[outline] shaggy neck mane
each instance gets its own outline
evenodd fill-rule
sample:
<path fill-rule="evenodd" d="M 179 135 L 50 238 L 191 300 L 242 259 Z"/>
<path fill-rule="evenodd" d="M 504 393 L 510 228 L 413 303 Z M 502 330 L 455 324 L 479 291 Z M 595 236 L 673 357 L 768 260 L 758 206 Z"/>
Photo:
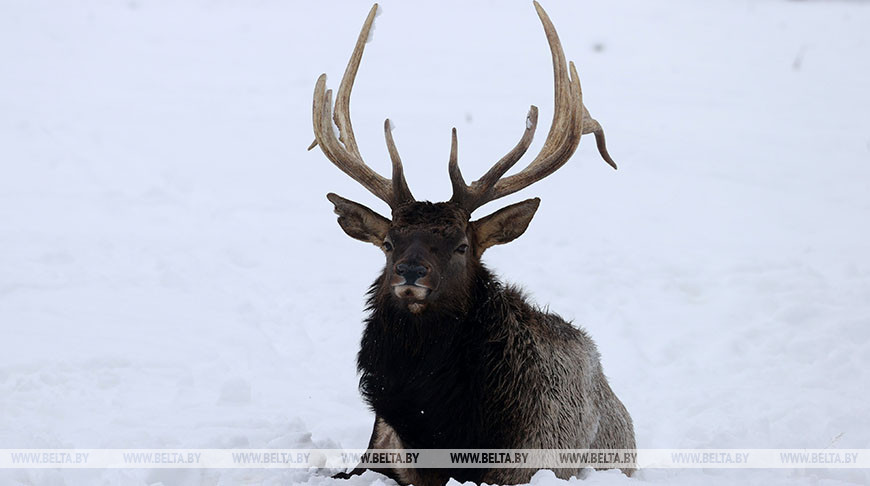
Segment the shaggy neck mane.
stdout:
<path fill-rule="evenodd" d="M 372 287 L 369 294 L 369 312 L 358 358 L 361 393 L 372 409 L 395 429 L 409 448 L 447 448 L 460 443 L 472 448 L 501 443 L 495 420 L 484 408 L 486 390 L 491 380 L 492 362 L 499 359 L 504 343 L 496 334 L 508 310 L 508 298 L 502 286 L 483 265 L 478 263 L 467 295 L 460 296 L 449 305 L 434 306 L 418 316 L 397 305 L 383 289 L 381 277 Z"/>

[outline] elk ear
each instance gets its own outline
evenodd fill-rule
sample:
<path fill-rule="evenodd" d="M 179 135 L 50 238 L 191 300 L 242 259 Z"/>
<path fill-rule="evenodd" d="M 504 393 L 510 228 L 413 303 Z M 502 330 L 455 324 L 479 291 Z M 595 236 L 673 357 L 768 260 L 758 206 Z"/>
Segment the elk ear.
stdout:
<path fill-rule="evenodd" d="M 334 210 L 338 216 L 338 223 L 347 235 L 359 240 L 369 242 L 381 247 L 389 229 L 390 221 L 367 207 L 360 204 L 343 198 L 333 193 L 328 193 L 327 198 L 335 205 Z"/>
<path fill-rule="evenodd" d="M 478 256 L 486 249 L 497 244 L 504 244 L 514 240 L 525 232 L 540 203 L 540 198 L 533 198 L 506 207 L 471 223 L 474 231 Z"/>

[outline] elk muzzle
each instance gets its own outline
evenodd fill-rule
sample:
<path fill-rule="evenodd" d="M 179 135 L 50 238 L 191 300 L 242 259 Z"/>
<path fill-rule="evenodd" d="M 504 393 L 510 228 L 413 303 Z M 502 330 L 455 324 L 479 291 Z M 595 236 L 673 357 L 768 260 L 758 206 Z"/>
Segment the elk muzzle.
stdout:
<path fill-rule="evenodd" d="M 393 276 L 390 281 L 395 296 L 403 300 L 413 301 L 408 306 L 413 311 L 418 310 L 422 310 L 422 305 L 416 302 L 425 300 L 433 289 L 429 277 L 431 276 L 430 267 L 415 261 L 405 261 L 395 265 Z"/>
<path fill-rule="evenodd" d="M 395 270 L 398 275 L 404 278 L 405 285 L 414 285 L 417 280 L 427 275 L 428 271 L 428 267 L 418 264 L 401 263 L 396 266 Z"/>

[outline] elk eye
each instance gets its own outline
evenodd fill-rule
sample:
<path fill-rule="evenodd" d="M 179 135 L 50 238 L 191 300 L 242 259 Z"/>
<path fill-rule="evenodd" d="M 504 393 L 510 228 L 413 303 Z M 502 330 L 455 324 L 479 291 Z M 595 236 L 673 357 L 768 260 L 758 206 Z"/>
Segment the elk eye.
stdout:
<path fill-rule="evenodd" d="M 385 241 L 382 246 L 382 247 L 385 252 L 389 252 L 393 250 L 393 246 L 389 241 Z"/>
<path fill-rule="evenodd" d="M 456 253 L 462 254 L 465 254 L 468 248 L 468 245 L 466 244 L 462 244 L 456 250 L 455 249 Z"/>

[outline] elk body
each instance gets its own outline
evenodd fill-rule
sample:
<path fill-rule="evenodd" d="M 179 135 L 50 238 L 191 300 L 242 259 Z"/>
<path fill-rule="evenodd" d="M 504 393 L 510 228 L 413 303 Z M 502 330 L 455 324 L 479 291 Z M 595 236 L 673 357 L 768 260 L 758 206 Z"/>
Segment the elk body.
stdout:
<path fill-rule="evenodd" d="M 517 288 L 500 283 L 481 262 L 482 253 L 491 246 L 511 242 L 525 231 L 540 203 L 538 197 L 511 205 L 474 221 L 470 215 L 483 204 L 520 190 L 558 170 L 573 155 L 583 134 L 594 133 L 603 160 L 616 167 L 606 150 L 603 130 L 584 107 L 574 63 L 567 64 L 557 34 L 545 11 L 535 2 L 552 54 L 555 83 L 554 121 L 541 151 L 526 168 L 512 176 L 503 176 L 527 151 L 537 126 L 537 107 L 531 106 L 520 142 L 477 181 L 466 185 L 458 164 L 456 132 L 454 128 L 448 168 L 454 192 L 449 201 L 437 203 L 415 201 L 407 184 L 387 119 L 384 129 L 392 164 L 391 180 L 379 175 L 363 162 L 353 133 L 349 112 L 350 92 L 378 5 L 371 8 L 337 93 L 333 117 L 331 89 L 327 91 L 325 74 L 316 82 L 313 112 L 315 142 L 330 161 L 391 207 L 389 219 L 360 204 L 330 193 L 341 228 L 351 237 L 374 244 L 383 250 L 387 265 L 369 290 L 368 311 L 358 359 L 361 393 L 376 415 L 369 449 L 635 449 L 631 417 L 611 389 L 601 369 L 599 354 L 590 337 L 558 316 L 535 307 Z M 444 484 L 450 477 L 463 481 L 509 484 L 528 482 L 534 469 L 385 469 L 379 470 L 403 484 Z M 576 469 L 556 470 L 563 479 L 579 473 Z M 340 131 L 336 137 L 333 120 Z"/>

